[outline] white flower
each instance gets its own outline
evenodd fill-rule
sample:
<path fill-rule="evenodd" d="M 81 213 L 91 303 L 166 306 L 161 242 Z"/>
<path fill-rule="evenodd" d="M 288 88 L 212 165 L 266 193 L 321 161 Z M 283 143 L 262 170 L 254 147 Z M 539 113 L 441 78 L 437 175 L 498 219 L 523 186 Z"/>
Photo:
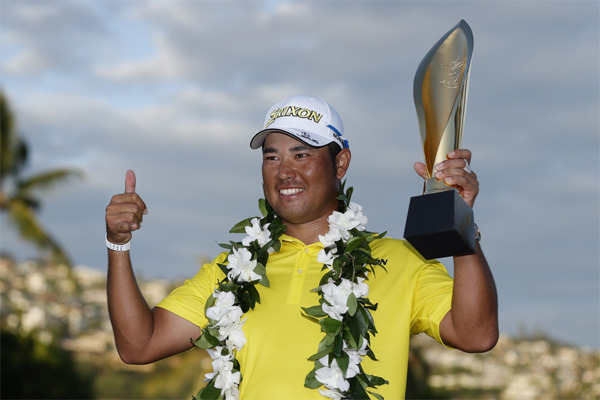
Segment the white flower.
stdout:
<path fill-rule="evenodd" d="M 345 213 L 342 213 L 335 211 L 328 218 L 330 229 L 330 231 L 337 231 L 346 242 L 351 236 L 349 231 L 355 228 L 361 231 L 365 230 L 366 223 L 368 222 L 367 217 L 362 214 L 362 207 L 355 203 L 350 203 Z"/>
<path fill-rule="evenodd" d="M 243 331 L 242 328 L 246 320 L 246 319 L 237 322 L 227 327 L 223 327 L 219 329 L 219 335 L 224 334 L 227 338 L 226 343 L 231 352 L 235 347 L 235 350 L 240 351 L 247 342 L 247 340 Z"/>
<path fill-rule="evenodd" d="M 215 297 L 215 306 L 222 308 L 230 307 L 234 305 L 235 301 L 235 297 L 233 293 L 228 291 L 215 291 L 215 293 L 213 293 L 213 297 Z"/>
<path fill-rule="evenodd" d="M 238 400 L 239 398 L 239 390 L 238 388 L 239 384 L 226 389 L 225 389 L 221 391 L 221 394 L 224 395 L 226 400 Z M 240 374 L 241 377 L 240 371 L 235 374 Z M 239 377 L 238 380 L 239 382 Z"/>
<path fill-rule="evenodd" d="M 345 393 L 349 388 L 349 383 L 344 377 L 343 371 L 341 369 L 338 365 L 336 360 L 334 358 L 329 366 L 328 361 L 328 354 L 319 360 L 324 367 L 321 368 L 315 371 L 315 375 L 316 379 L 324 385 L 328 389 L 338 389 Z"/>
<path fill-rule="evenodd" d="M 317 257 L 317 261 L 330 267 L 332 266 L 334 261 L 336 257 L 334 251 L 328 252 L 324 249 L 323 249 L 321 250 L 320 250 Z"/>
<path fill-rule="evenodd" d="M 234 306 L 235 298 L 234 294 L 231 292 L 216 292 L 212 295 L 216 298 L 215 305 L 206 310 L 206 318 L 219 322 L 223 319 L 232 323 L 239 319 L 242 315 L 241 310 L 238 306 Z M 235 317 L 237 313 L 239 316 Z"/>
<path fill-rule="evenodd" d="M 330 225 L 330 231 L 325 235 L 319 235 L 319 239 L 325 248 L 329 247 L 335 244 L 335 242 L 336 242 L 342 238 L 342 233 L 336 228 L 332 228 Z"/>
<path fill-rule="evenodd" d="M 346 212 L 347 218 L 351 220 L 355 223 L 357 222 L 359 224 L 355 227 L 360 231 L 364 231 L 366 229 L 366 225 L 368 221 L 368 218 L 362 214 L 362 206 L 356 203 L 351 202 L 348 207 Z"/>
<path fill-rule="evenodd" d="M 329 225 L 330 229 L 330 233 L 335 232 L 346 242 L 351 236 L 349 231 L 358 225 L 358 222 L 353 221 L 347 218 L 347 215 L 339 212 L 335 210 L 328 218 Z"/>
<path fill-rule="evenodd" d="M 233 355 L 230 351 L 230 354 L 222 355 L 223 346 L 216 346 L 215 348 L 206 350 L 213 360 L 212 364 L 213 372 L 205 374 L 205 382 L 209 381 L 214 377 L 216 377 L 214 384 L 216 388 L 221 389 L 221 394 L 225 396 L 226 399 L 239 399 L 239 391 L 238 387 L 241 379 L 241 375 L 239 371 L 233 373 Z"/>
<path fill-rule="evenodd" d="M 232 358 L 232 354 L 222 355 L 223 346 L 216 346 L 215 348 L 206 350 L 213 361 L 212 362 L 213 372 L 205 374 L 205 382 L 209 381 L 223 369 L 226 368 L 226 364 L 230 362 Z"/>
<path fill-rule="evenodd" d="M 356 284 L 353 283 L 353 286 L 352 291 L 357 299 L 363 297 L 367 297 L 369 293 L 369 288 L 368 284 L 364 283 L 365 278 L 361 278 L 359 277 Z"/>
<path fill-rule="evenodd" d="M 360 349 L 354 349 L 348 348 L 344 341 L 344 351 L 348 354 L 349 358 L 349 363 L 348 368 L 346 374 L 346 378 L 351 378 L 355 376 L 360 373 L 359 365 L 362 361 L 363 357 L 367 354 L 366 346 L 368 341 L 363 338 L 363 342 Z"/>
<path fill-rule="evenodd" d="M 235 302 L 235 296 L 230 292 L 216 292 L 212 295 L 216 298 L 215 305 L 206 310 L 206 318 L 217 322 L 214 326 L 223 326 L 230 325 L 236 322 L 241 318 L 243 313 L 241 308 L 232 304 Z"/>
<path fill-rule="evenodd" d="M 337 390 L 335 390 L 319 389 L 319 393 L 324 397 L 325 397 L 336 400 L 342 400 L 343 398 L 343 394 Z"/>
<path fill-rule="evenodd" d="M 342 314 L 348 312 L 347 302 L 349 295 L 352 291 L 352 282 L 344 278 L 338 287 L 330 277 L 328 284 L 321 286 L 323 297 L 327 303 L 323 303 L 322 307 L 323 311 L 333 318 L 341 322 L 343 318 Z"/>
<path fill-rule="evenodd" d="M 221 394 L 231 393 L 233 388 L 237 389 L 240 381 L 241 375 L 240 371 L 233 372 L 233 362 L 227 361 L 221 365 L 221 367 L 216 376 L 214 383 L 214 387 L 221 389 Z"/>
<path fill-rule="evenodd" d="M 348 309 L 347 307 L 337 306 L 330 306 L 325 303 L 324 303 L 321 308 L 328 316 L 339 321 L 343 321 L 343 315 Z"/>
<path fill-rule="evenodd" d="M 241 248 L 239 249 L 233 248 L 233 252 L 227 257 L 229 270 L 228 277 L 232 281 L 235 277 L 241 282 L 249 282 L 261 279 L 261 276 L 255 273 L 254 270 L 257 264 L 257 260 L 251 260 L 252 254 L 245 248 Z"/>
<path fill-rule="evenodd" d="M 323 311 L 336 320 L 342 321 L 343 317 L 342 315 L 348 311 L 347 301 L 350 293 L 353 293 L 356 298 L 365 297 L 369 294 L 369 286 L 364 282 L 364 278 L 357 278 L 357 284 L 343 277 L 339 285 L 335 285 L 332 279 L 330 278 L 327 284 L 321 286 L 323 297 L 327 303 L 323 303 L 322 307 Z"/>
<path fill-rule="evenodd" d="M 257 218 L 253 218 L 251 221 L 251 226 L 244 227 L 248 236 L 246 236 L 242 241 L 243 246 L 249 246 L 252 241 L 257 240 L 260 247 L 264 246 L 266 244 L 271 240 L 271 236 L 268 228 L 269 224 L 267 223 L 261 230 L 260 224 L 260 220 Z"/>
<path fill-rule="evenodd" d="M 240 323 L 240 320 L 243 314 L 243 312 L 239 306 L 233 306 L 226 309 L 227 312 L 222 314 L 220 318 L 218 319 L 216 324 L 214 325 L 223 329 L 231 329 L 232 326 Z M 208 309 L 207 312 L 208 315 Z M 226 336 L 226 334 L 223 335 Z"/>

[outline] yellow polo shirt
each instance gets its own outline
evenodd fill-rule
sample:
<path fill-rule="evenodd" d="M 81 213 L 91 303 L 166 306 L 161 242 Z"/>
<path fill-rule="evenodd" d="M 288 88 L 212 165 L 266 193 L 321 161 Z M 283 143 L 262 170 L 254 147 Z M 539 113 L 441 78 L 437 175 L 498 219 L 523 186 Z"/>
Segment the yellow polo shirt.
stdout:
<path fill-rule="evenodd" d="M 261 400 L 306 399 L 322 399 L 317 390 L 304 388 L 305 376 L 314 366 L 307 358 L 316 352 L 323 335 L 318 324 L 302 315 L 301 308 L 318 305 L 318 295 L 310 291 L 317 287 L 323 274 L 322 265 L 317 262 L 317 254 L 324 246 L 320 243 L 307 245 L 292 237 L 283 234 L 281 250 L 270 255 L 267 267 L 270 289 L 256 284 L 262 302 L 247 313 L 247 320 L 243 328 L 248 342 L 237 355 L 243 379 L 240 385 L 240 398 Z M 391 382 L 376 390 L 388 400 L 404 398 L 410 334 L 424 332 L 441 343 L 439 324 L 450 308 L 453 282 L 442 263 L 425 261 L 406 241 L 386 238 L 371 242 L 372 256 L 385 260 L 385 270 L 377 267 L 375 275 L 371 274 L 368 281 L 370 289 L 369 298 L 373 303 L 378 303 L 378 309 L 372 313 L 379 334 L 371 338 L 371 347 L 379 361 L 373 361 L 366 356 L 362 368 L 369 374 L 380 376 Z M 211 295 L 217 281 L 225 277 L 217 265 L 225 260 L 227 253 L 223 253 L 212 262 L 203 266 L 194 278 L 188 280 L 157 305 L 174 313 L 202 327 L 208 322 L 204 314 L 204 302 Z"/>

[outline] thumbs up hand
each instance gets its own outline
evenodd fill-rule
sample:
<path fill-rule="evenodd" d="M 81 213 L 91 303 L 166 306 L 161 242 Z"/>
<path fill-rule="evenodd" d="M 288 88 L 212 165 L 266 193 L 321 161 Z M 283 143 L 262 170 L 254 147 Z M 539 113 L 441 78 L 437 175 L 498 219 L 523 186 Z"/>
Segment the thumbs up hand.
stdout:
<path fill-rule="evenodd" d="M 148 212 L 146 205 L 135 191 L 136 187 L 136 179 L 135 174 L 132 170 L 128 170 L 126 174 L 125 183 L 125 192 L 112 197 L 110 204 L 106 208 L 106 227 L 107 237 L 109 241 L 115 244 L 124 244 L 130 241 L 132 236 L 132 232 L 140 229 L 143 218 Z"/>

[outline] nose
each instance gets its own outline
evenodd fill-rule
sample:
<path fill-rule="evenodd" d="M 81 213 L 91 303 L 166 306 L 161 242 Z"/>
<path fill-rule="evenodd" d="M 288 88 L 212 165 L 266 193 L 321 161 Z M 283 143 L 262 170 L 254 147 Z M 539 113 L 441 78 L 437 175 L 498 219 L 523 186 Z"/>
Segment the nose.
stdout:
<path fill-rule="evenodd" d="M 295 168 L 290 161 L 284 160 L 282 160 L 279 165 L 278 171 L 278 175 L 277 175 L 280 180 L 284 180 L 289 179 L 295 176 L 296 172 Z"/>

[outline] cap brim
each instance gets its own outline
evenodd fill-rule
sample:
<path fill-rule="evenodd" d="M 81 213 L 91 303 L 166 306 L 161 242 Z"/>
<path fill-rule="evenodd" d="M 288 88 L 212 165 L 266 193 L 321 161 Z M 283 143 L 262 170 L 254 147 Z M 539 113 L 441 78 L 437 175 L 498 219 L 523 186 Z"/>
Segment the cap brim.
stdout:
<path fill-rule="evenodd" d="M 281 128 L 277 128 L 275 129 L 265 129 L 260 131 L 251 139 L 250 146 L 253 149 L 257 149 L 263 146 L 265 140 L 267 136 L 271 133 L 281 133 L 285 134 L 306 144 L 313 147 L 322 147 L 327 145 L 333 141 L 329 141 L 321 140 L 320 141 L 313 137 L 309 137 L 307 138 L 303 136 L 303 131 L 290 128 L 283 129 Z"/>

